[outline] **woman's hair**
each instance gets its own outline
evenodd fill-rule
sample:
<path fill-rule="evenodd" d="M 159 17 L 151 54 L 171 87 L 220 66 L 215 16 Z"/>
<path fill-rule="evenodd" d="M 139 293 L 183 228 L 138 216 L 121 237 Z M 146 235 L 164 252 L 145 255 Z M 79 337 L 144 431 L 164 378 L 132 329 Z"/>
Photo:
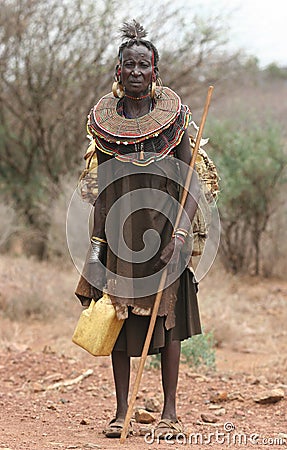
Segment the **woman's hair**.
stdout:
<path fill-rule="evenodd" d="M 158 64 L 159 58 L 159 54 L 157 49 L 152 42 L 145 39 L 147 33 L 143 27 L 143 26 L 139 24 L 135 19 L 131 22 L 125 22 L 120 30 L 122 35 L 123 42 L 119 48 L 118 53 L 119 64 L 123 63 L 122 62 L 122 54 L 124 49 L 132 47 L 134 45 L 143 45 L 151 51 L 152 55 L 152 60 L 154 73 L 157 79 L 159 73 Z M 120 65 L 117 65 L 116 72 L 118 67 Z"/>

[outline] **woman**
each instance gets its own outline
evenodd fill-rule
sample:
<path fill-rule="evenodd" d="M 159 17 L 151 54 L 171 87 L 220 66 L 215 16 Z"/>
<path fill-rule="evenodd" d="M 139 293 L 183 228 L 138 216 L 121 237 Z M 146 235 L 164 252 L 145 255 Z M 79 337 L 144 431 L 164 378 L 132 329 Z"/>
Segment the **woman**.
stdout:
<path fill-rule="evenodd" d="M 116 414 L 105 430 L 106 437 L 120 437 L 127 409 L 130 375 L 130 357 L 141 355 L 158 284 L 163 268 L 168 270 L 168 281 L 163 292 L 149 354 L 161 352 L 162 381 L 164 396 L 164 403 L 161 418 L 155 431 L 162 434 L 183 432 L 176 413 L 176 394 L 180 356 L 180 341 L 201 332 L 193 274 L 187 267 L 186 259 L 182 258 L 182 249 L 196 211 L 199 189 L 197 177 L 193 176 L 190 190 L 178 227 L 173 230 L 178 208 L 181 181 L 186 175 L 185 167 L 190 163 L 191 152 L 188 128 L 191 114 L 188 107 L 182 104 L 177 94 L 160 83 L 158 65 L 159 56 L 156 47 L 145 39 L 146 33 L 141 25 L 134 21 L 123 26 L 123 42 L 119 49 L 113 92 L 103 97 L 91 111 L 88 117 L 88 129 L 95 149 L 87 154 L 88 159 L 97 157 L 99 194 L 94 204 L 94 225 L 89 253 L 84 275 L 80 280 L 76 293 L 86 307 L 92 297 L 96 300 L 101 296 L 103 288 L 108 292 L 114 304 L 119 318 L 124 318 L 125 322 L 112 353 L 112 361 L 117 403 Z"/>

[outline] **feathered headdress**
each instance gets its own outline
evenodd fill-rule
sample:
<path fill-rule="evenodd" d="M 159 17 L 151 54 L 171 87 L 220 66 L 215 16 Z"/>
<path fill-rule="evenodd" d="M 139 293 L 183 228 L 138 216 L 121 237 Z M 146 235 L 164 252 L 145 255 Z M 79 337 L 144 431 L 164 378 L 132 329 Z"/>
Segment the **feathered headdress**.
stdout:
<path fill-rule="evenodd" d="M 122 34 L 122 39 L 125 40 L 138 40 L 142 39 L 147 36 L 147 33 L 141 24 L 134 19 L 133 20 L 132 22 L 125 22 L 120 30 Z"/>

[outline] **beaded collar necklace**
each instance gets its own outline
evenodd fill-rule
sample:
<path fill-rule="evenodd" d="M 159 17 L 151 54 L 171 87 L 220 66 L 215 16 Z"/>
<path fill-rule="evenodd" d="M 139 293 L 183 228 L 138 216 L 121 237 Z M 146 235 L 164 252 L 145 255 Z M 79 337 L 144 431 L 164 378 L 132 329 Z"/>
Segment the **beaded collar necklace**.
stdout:
<path fill-rule="evenodd" d="M 145 166 L 155 161 L 159 161 L 169 155 L 176 145 L 180 142 L 185 129 L 187 129 L 192 114 L 186 105 L 182 105 L 180 98 L 176 93 L 167 87 L 163 87 L 156 97 L 152 110 L 143 116 L 136 118 L 129 118 L 125 117 L 123 109 L 123 99 L 117 100 L 112 93 L 103 96 L 99 101 L 92 109 L 88 117 L 88 128 L 89 132 L 94 138 L 96 147 L 102 152 L 115 157 L 118 161 L 127 162 L 140 166 Z"/>
<path fill-rule="evenodd" d="M 181 101 L 179 97 L 175 92 L 165 86 L 161 91 L 161 96 L 156 101 L 151 111 L 146 115 L 136 118 L 126 118 L 123 111 L 118 104 L 118 99 L 114 98 L 112 93 L 108 94 L 100 99 L 98 103 L 93 107 L 89 119 L 89 123 L 99 137 L 104 139 L 109 142 L 114 142 L 118 143 L 131 144 L 147 139 L 159 134 L 162 130 L 168 128 L 176 119 L 179 115 L 181 110 Z"/>

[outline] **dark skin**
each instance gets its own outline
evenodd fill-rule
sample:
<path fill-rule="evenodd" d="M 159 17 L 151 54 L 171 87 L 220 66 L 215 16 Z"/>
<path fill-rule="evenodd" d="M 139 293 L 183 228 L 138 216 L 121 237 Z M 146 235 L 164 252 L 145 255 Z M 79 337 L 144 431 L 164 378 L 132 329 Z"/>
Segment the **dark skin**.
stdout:
<path fill-rule="evenodd" d="M 149 91 L 152 75 L 152 55 L 150 50 L 142 45 L 134 45 L 123 50 L 121 69 L 121 80 L 125 89 L 124 106 L 125 114 L 131 118 L 141 117 L 150 111 L 151 101 L 149 96 L 140 100 L 135 100 L 128 97 L 144 97 Z M 177 421 L 176 406 L 176 394 L 178 378 L 180 355 L 180 341 L 173 341 L 161 349 L 161 360 L 162 382 L 164 397 L 164 403 L 161 418 Z M 124 422 L 128 406 L 128 397 L 130 377 L 130 359 L 125 352 L 112 351 L 112 361 L 117 403 L 116 416 L 117 422 Z M 183 244 L 179 239 L 173 238 L 163 251 L 160 259 L 163 267 L 169 261 L 167 268 L 169 273 L 175 271 L 179 265 L 180 252 Z M 197 177 L 193 175 L 191 187 L 194 197 L 188 194 L 185 207 L 188 217 L 192 220 L 197 208 L 197 198 L 199 194 L 199 188 Z M 177 157 L 185 163 L 189 165 L 191 157 L 189 138 L 186 130 L 176 150 Z M 93 235 L 104 238 L 104 222 L 100 218 L 101 203 L 105 201 L 102 195 L 97 201 L 95 207 L 95 217 Z M 177 227 L 185 229 L 189 228 L 184 216 Z"/>

